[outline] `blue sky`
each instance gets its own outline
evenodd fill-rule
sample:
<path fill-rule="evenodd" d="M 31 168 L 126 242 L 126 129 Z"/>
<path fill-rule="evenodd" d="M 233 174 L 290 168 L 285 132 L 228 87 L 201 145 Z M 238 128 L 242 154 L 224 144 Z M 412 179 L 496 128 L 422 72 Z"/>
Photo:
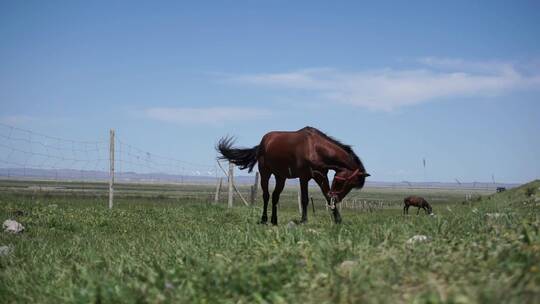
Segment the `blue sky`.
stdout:
<path fill-rule="evenodd" d="M 237 136 L 239 145 L 255 146 L 266 132 L 274 130 L 295 130 L 307 125 L 314 126 L 353 146 L 375 181 L 454 181 L 491 181 L 493 174 L 497 182 L 523 182 L 540 177 L 540 6 L 536 1 L 417 1 L 379 1 L 375 3 L 298 1 L 195 2 L 65 1 L 0 1 L 0 122 L 60 137 L 87 140 L 107 139 L 109 128 L 114 128 L 121 140 L 147 151 L 195 163 L 213 164 L 216 154 L 213 148 L 219 137 L 229 134 Z M 425 177 L 422 165 L 423 157 L 427 160 Z"/>

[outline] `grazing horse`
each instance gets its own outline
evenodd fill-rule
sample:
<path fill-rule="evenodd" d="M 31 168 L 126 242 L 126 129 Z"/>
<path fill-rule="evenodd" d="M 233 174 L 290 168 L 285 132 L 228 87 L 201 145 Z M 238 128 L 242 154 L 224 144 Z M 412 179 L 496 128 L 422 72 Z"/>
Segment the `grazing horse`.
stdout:
<path fill-rule="evenodd" d="M 284 187 L 286 179 L 300 178 L 302 214 L 300 222 L 307 222 L 308 190 L 308 183 L 312 178 L 318 184 L 329 205 L 332 210 L 335 223 L 341 223 L 341 217 L 335 204 L 339 202 L 354 188 L 362 188 L 365 182 L 365 178 L 369 176 L 358 156 L 353 152 L 352 148 L 327 135 L 315 128 L 306 127 L 296 131 L 289 132 L 279 131 L 270 132 L 264 135 L 259 145 L 252 148 L 233 148 L 234 139 L 227 137 L 220 139 L 216 148 L 222 155 L 219 159 L 225 159 L 239 166 L 240 170 L 248 168 L 250 173 L 257 162 L 258 164 L 264 205 L 261 219 L 261 223 L 267 223 L 267 209 L 270 196 L 268 186 L 271 175 L 275 176 L 276 183 L 272 196 L 272 206 L 271 223 L 277 226 L 277 205 L 279 201 L 279 197 Z M 331 187 L 327 175 L 329 170 L 336 171 Z"/>
<path fill-rule="evenodd" d="M 432 214 L 432 209 L 428 202 L 422 197 L 416 196 L 409 196 L 404 199 L 404 208 L 403 210 L 404 214 L 408 214 L 408 210 L 410 206 L 414 206 L 418 208 L 417 211 L 417 216 L 419 213 L 420 209 L 424 209 L 427 215 L 428 214 Z"/>

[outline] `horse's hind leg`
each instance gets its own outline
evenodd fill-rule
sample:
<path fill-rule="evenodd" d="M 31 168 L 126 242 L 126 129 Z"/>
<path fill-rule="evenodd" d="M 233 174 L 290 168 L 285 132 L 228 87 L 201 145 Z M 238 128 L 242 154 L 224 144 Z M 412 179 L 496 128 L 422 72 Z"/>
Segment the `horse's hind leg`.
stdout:
<path fill-rule="evenodd" d="M 267 222 L 267 212 L 268 204 L 270 196 L 268 186 L 269 184 L 270 174 L 263 174 L 261 171 L 261 181 L 260 181 L 263 194 L 263 212 L 261 218 L 261 224 L 266 224 Z"/>
<path fill-rule="evenodd" d="M 418 207 L 417 210 L 417 214 L 418 216 L 421 208 L 422 207 Z"/>
<path fill-rule="evenodd" d="M 278 177 L 276 175 L 276 184 L 274 190 L 272 194 L 272 209 L 271 222 L 273 225 L 277 225 L 277 203 L 278 205 L 280 195 L 284 187 L 286 178 Z"/>

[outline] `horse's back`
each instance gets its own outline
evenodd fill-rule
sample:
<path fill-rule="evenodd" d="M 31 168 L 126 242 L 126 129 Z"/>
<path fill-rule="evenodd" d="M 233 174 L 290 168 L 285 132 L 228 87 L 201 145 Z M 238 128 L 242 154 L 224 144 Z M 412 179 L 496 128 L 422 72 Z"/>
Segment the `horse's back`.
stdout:
<path fill-rule="evenodd" d="M 259 146 L 259 168 L 264 167 L 272 171 L 272 173 L 291 178 L 298 177 L 299 171 L 306 166 L 308 162 L 307 157 L 309 154 L 309 140 L 305 133 L 300 131 L 273 131 L 264 135 Z"/>
<path fill-rule="evenodd" d="M 420 206 L 427 203 L 427 202 L 423 197 L 415 196 L 409 196 L 404 199 L 404 203 L 410 205 Z"/>
<path fill-rule="evenodd" d="M 306 142 L 306 136 L 302 132 L 296 131 L 273 131 L 264 135 L 261 141 L 260 145 L 264 150 L 266 152 L 283 154 L 296 152 L 299 146 Z"/>

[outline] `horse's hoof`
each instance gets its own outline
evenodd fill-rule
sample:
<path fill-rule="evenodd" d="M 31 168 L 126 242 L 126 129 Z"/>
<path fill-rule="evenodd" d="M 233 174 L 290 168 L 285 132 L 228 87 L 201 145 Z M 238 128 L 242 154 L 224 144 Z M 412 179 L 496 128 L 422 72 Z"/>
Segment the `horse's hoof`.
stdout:
<path fill-rule="evenodd" d="M 268 224 L 267 221 L 259 221 L 258 224 L 263 225 L 267 225 Z"/>

